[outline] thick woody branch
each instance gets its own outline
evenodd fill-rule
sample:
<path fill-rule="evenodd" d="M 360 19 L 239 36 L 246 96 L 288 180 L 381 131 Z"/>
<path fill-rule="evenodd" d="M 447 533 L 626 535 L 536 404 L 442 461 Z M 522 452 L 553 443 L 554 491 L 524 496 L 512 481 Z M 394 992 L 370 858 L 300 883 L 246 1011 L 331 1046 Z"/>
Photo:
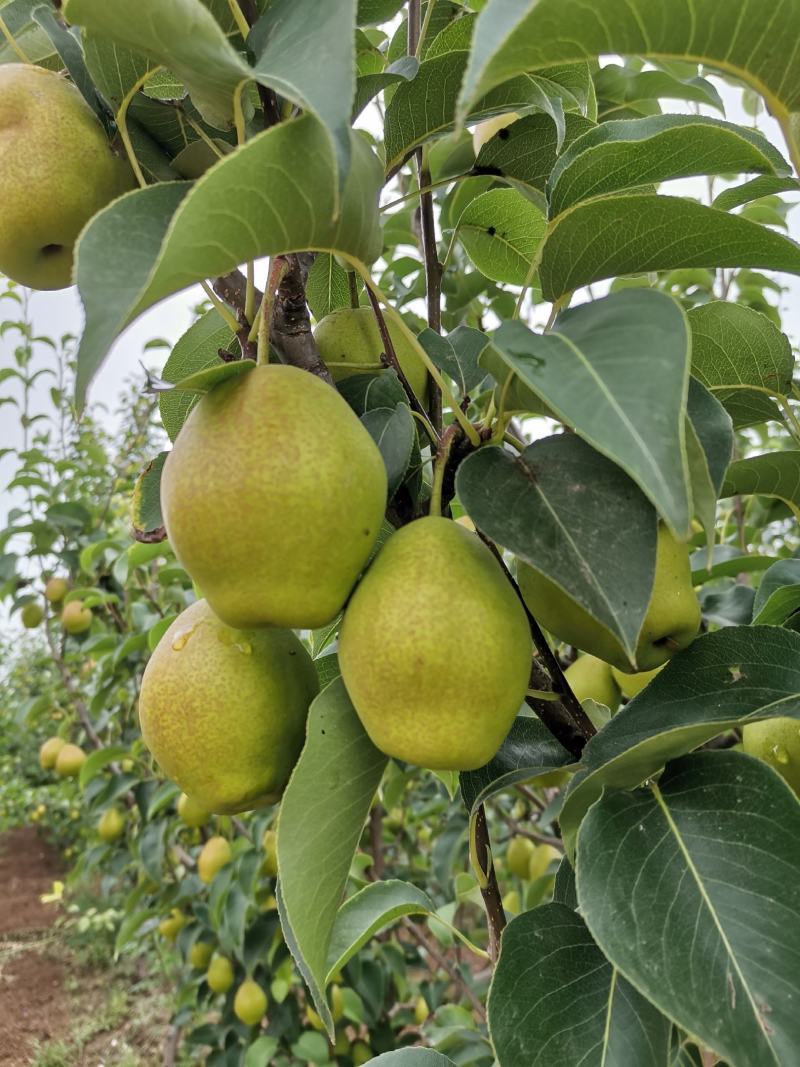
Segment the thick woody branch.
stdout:
<path fill-rule="evenodd" d="M 489 941 L 488 950 L 492 961 L 496 962 L 499 955 L 501 934 L 507 922 L 492 857 L 489 835 L 484 806 L 480 805 L 476 813 L 475 836 L 475 843 L 478 862 L 485 876 L 486 885 L 481 887 L 481 891 L 487 916 L 489 929 Z"/>

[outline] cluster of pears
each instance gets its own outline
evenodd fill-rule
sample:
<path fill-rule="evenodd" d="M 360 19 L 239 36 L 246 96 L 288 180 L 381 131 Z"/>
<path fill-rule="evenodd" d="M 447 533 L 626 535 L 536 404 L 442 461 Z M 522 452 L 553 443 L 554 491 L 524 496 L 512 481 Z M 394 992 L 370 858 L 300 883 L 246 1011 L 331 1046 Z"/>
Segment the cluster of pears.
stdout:
<path fill-rule="evenodd" d="M 3 201 L 0 216 L 0 273 L 33 289 L 60 289 L 71 284 L 74 245 L 81 231 L 94 214 L 135 184 L 130 166 L 113 152 L 104 129 L 79 91 L 60 74 L 33 65 L 12 63 L 0 66 L 0 193 Z"/>
<path fill-rule="evenodd" d="M 59 736 L 52 736 L 43 742 L 39 751 L 39 765 L 44 770 L 55 770 L 60 777 L 78 777 L 87 756 L 78 745 L 67 742 Z"/>
<path fill-rule="evenodd" d="M 86 632 L 91 626 L 94 614 L 80 599 L 75 597 L 64 604 L 64 600 L 70 589 L 69 580 L 63 577 L 54 576 L 47 580 L 44 591 L 44 598 L 54 610 L 60 611 L 60 623 L 66 634 L 78 635 Z M 37 628 L 43 620 L 45 613 L 43 605 L 38 600 L 28 600 L 21 609 L 20 615 L 23 626 L 28 629 Z"/>

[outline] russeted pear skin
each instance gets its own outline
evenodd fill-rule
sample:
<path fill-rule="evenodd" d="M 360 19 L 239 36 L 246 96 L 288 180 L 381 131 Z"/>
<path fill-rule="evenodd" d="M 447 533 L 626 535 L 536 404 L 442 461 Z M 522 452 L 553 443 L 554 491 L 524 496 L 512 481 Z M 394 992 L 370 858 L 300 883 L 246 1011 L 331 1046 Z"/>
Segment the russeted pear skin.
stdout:
<path fill-rule="evenodd" d="M 301 641 L 290 631 L 269 628 L 241 631 L 224 625 L 203 599 L 184 611 L 165 633 L 148 662 L 140 688 L 139 715 L 144 741 L 165 774 L 208 813 L 232 814 L 274 802 L 280 796 L 303 746 L 308 708 L 318 689 L 317 672 Z"/>
<path fill-rule="evenodd" d="M 335 389 L 318 377 L 291 366 L 269 364 L 224 383 L 202 398 L 183 426 L 162 471 L 161 500 L 168 536 L 179 560 L 203 592 L 214 612 L 228 625 L 243 628 L 268 625 L 299 629 L 319 627 L 331 621 L 342 608 L 377 539 L 386 506 L 387 482 L 384 460 L 366 429 Z"/>
<path fill-rule="evenodd" d="M 135 184 L 130 165 L 113 152 L 102 126 L 78 90 L 58 73 L 29 64 L 0 64 L 0 188 L 3 206 L 0 210 L 0 272 L 20 283 L 35 289 L 59 289 L 70 285 L 75 240 L 93 215 Z"/>
<path fill-rule="evenodd" d="M 495 754 L 510 728 L 525 696 L 531 667 L 532 644 L 525 611 L 490 552 L 476 536 L 451 520 L 428 516 L 407 525 L 389 538 L 351 598 L 340 632 L 339 657 L 344 683 L 363 725 L 375 745 L 386 754 L 427 768 L 465 770 L 481 767 Z"/>

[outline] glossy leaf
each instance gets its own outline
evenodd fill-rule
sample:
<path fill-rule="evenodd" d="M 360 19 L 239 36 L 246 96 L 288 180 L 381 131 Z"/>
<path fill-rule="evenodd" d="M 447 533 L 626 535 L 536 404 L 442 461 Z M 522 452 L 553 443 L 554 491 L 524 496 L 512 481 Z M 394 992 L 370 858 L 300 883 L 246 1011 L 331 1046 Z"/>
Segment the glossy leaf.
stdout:
<path fill-rule="evenodd" d="M 755 494 L 779 497 L 800 517 L 800 451 L 792 450 L 779 452 L 773 452 L 736 461 L 730 465 L 720 496 L 725 497 L 740 494 Z"/>
<path fill-rule="evenodd" d="M 401 485 L 408 471 L 417 438 L 414 421 L 407 403 L 403 402 L 396 405 L 393 409 L 382 407 L 372 408 L 362 415 L 361 420 L 377 445 L 386 465 L 388 482 L 388 495 L 390 499 Z"/>
<path fill-rule="evenodd" d="M 232 331 L 215 309 L 211 309 L 190 326 L 176 343 L 162 371 L 163 381 L 176 383 L 199 371 L 220 365 L 219 350 L 226 350 L 233 340 Z M 163 425 L 170 439 L 174 441 L 183 423 L 198 399 L 197 395 L 181 391 L 167 390 L 158 394 L 159 411 Z"/>
<path fill-rule="evenodd" d="M 774 564 L 766 570 L 758 586 L 753 607 L 753 624 L 782 625 L 793 615 L 800 610 L 800 559 L 785 559 Z"/>
<path fill-rule="evenodd" d="M 481 331 L 462 324 L 445 338 L 430 329 L 423 330 L 417 338 L 438 368 L 456 383 L 463 397 L 479 386 L 486 376 L 486 372 L 480 365 L 478 361 L 481 354 L 490 342 L 488 337 Z"/>
<path fill-rule="evenodd" d="M 523 285 L 530 274 L 531 264 L 545 234 L 545 218 L 540 209 L 514 189 L 492 189 L 476 197 L 467 204 L 458 221 L 457 232 L 463 246 L 473 263 L 483 275 L 493 280 L 516 285 Z"/>

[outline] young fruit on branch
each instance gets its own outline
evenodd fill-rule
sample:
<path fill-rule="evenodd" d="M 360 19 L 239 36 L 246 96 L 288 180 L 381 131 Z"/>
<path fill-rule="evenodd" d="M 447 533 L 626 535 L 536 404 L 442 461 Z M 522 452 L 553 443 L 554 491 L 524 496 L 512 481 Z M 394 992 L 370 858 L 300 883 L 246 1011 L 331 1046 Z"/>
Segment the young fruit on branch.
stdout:
<path fill-rule="evenodd" d="M 38 627 L 44 618 L 44 609 L 37 601 L 32 601 L 25 604 L 21 609 L 20 616 L 23 626 L 27 629 L 33 629 Z"/>
<path fill-rule="evenodd" d="M 355 309 L 343 308 L 335 310 L 321 320 L 314 331 L 314 337 L 321 356 L 336 382 L 358 374 L 378 374 L 387 367 L 380 359 L 384 346 L 372 308 L 363 307 Z M 399 364 L 418 399 L 425 405 L 428 381 L 427 369 L 411 343 L 398 327 L 387 319 L 387 327 Z"/>
<path fill-rule="evenodd" d="M 64 748 L 66 743 L 64 739 L 58 736 L 54 736 L 47 739 L 41 746 L 39 752 L 39 763 L 41 768 L 46 770 L 54 768 L 58 754 Z"/>
<path fill-rule="evenodd" d="M 234 1000 L 234 1012 L 239 1020 L 247 1025 L 253 1026 L 261 1022 L 267 1008 L 267 996 L 258 984 L 253 980 L 248 978 L 241 983 L 236 992 Z"/>
<path fill-rule="evenodd" d="M 620 702 L 620 690 L 613 671 L 609 664 L 589 654 L 580 655 L 565 671 L 565 677 L 578 701 L 592 700 L 609 708 L 612 713 L 618 709 Z"/>
<path fill-rule="evenodd" d="M 215 613 L 232 627 L 275 626 L 312 629 L 328 623 L 339 613 L 376 541 L 386 505 L 387 481 L 383 459 L 368 432 L 338 393 L 318 377 L 288 365 L 266 365 L 219 386 L 201 400 L 186 421 L 165 464 L 161 486 L 162 507 L 169 538 L 180 562 L 197 582 Z"/>
<path fill-rule="evenodd" d="M 200 879 L 206 884 L 210 884 L 222 868 L 232 861 L 232 852 L 229 842 L 222 836 L 213 836 L 206 841 L 198 857 L 197 868 Z"/>
<path fill-rule="evenodd" d="M 191 967 L 198 970 L 205 970 L 209 965 L 213 951 L 213 946 L 208 942 L 197 941 L 192 946 L 189 952 L 188 959 Z"/>
<path fill-rule="evenodd" d="M 97 212 L 135 184 L 129 165 L 113 153 L 102 127 L 78 90 L 59 74 L 29 64 L 5 64 L 0 71 L 0 272 L 33 289 L 59 289 L 71 284 L 74 242 L 87 222 Z"/>
<path fill-rule="evenodd" d="M 118 840 L 125 832 L 125 819 L 122 813 L 116 808 L 109 808 L 103 814 L 98 823 L 98 835 L 105 843 L 112 843 Z"/>
<path fill-rule="evenodd" d="M 615 682 L 626 700 L 631 700 L 643 690 L 663 668 L 664 664 L 651 671 L 647 671 L 634 674 L 625 673 L 612 667 L 612 674 Z"/>
<path fill-rule="evenodd" d="M 318 689 L 317 672 L 301 641 L 291 632 L 277 629 L 235 630 L 221 622 L 203 599 L 184 611 L 165 633 L 147 664 L 140 691 L 139 713 L 143 739 L 164 773 L 186 791 L 195 803 L 210 813 L 236 813 L 276 801 L 280 795 L 303 746 L 308 708 Z"/>
<path fill-rule="evenodd" d="M 453 521 L 434 516 L 417 520 L 392 535 L 353 594 L 340 631 L 339 656 L 344 683 L 365 728 L 375 745 L 387 754 L 427 768 L 465 770 L 479 768 L 494 755 L 508 731 L 525 697 L 530 672 L 532 644 L 525 612 L 490 552 L 477 537 Z"/>
<path fill-rule="evenodd" d="M 161 921 L 158 926 L 159 931 L 165 939 L 171 942 L 175 941 L 178 935 L 188 921 L 187 917 L 183 913 L 179 908 L 173 908 L 169 916 Z"/>
<path fill-rule="evenodd" d="M 68 743 L 63 746 L 57 754 L 54 766 L 58 775 L 62 777 L 78 777 L 81 769 L 87 757 L 80 747 L 72 743 Z"/>
<path fill-rule="evenodd" d="M 225 957 L 217 956 L 212 959 L 206 974 L 206 980 L 209 987 L 213 992 L 220 994 L 226 993 L 232 985 L 234 980 L 234 971 L 232 963 Z"/>
<path fill-rule="evenodd" d="M 687 546 L 675 540 L 667 528 L 661 523 L 658 533 L 655 578 L 650 600 L 635 651 L 635 662 L 631 663 L 617 639 L 575 602 L 558 586 L 526 563 L 520 561 L 518 568 L 518 582 L 527 606 L 541 626 L 561 640 L 597 657 L 626 673 L 650 671 L 668 661 L 675 652 L 688 646 L 696 635 L 700 622 L 700 608 L 692 586 L 691 573 Z"/>
<path fill-rule="evenodd" d="M 186 794 L 182 793 L 177 804 L 177 812 L 180 819 L 188 826 L 194 828 L 200 827 L 206 823 L 210 816 L 209 812 L 200 804 Z"/>
<path fill-rule="evenodd" d="M 745 724 L 742 733 L 742 748 L 744 752 L 766 762 L 783 777 L 798 796 L 800 796 L 800 720 L 787 717 L 777 717 L 758 722 Z"/>
<path fill-rule="evenodd" d="M 91 610 L 85 606 L 80 600 L 74 600 L 67 603 L 64 607 L 61 614 L 61 623 L 63 628 L 68 634 L 77 635 L 85 632 L 90 628 L 93 616 Z"/>
<path fill-rule="evenodd" d="M 51 603 L 60 603 L 64 598 L 69 590 L 69 584 L 68 580 L 62 577 L 52 577 L 46 582 L 44 593 L 46 599 Z"/>
<path fill-rule="evenodd" d="M 528 838 L 520 836 L 515 836 L 509 842 L 506 854 L 506 862 L 511 873 L 522 879 L 528 879 L 530 862 L 535 852 L 535 844 Z"/>

